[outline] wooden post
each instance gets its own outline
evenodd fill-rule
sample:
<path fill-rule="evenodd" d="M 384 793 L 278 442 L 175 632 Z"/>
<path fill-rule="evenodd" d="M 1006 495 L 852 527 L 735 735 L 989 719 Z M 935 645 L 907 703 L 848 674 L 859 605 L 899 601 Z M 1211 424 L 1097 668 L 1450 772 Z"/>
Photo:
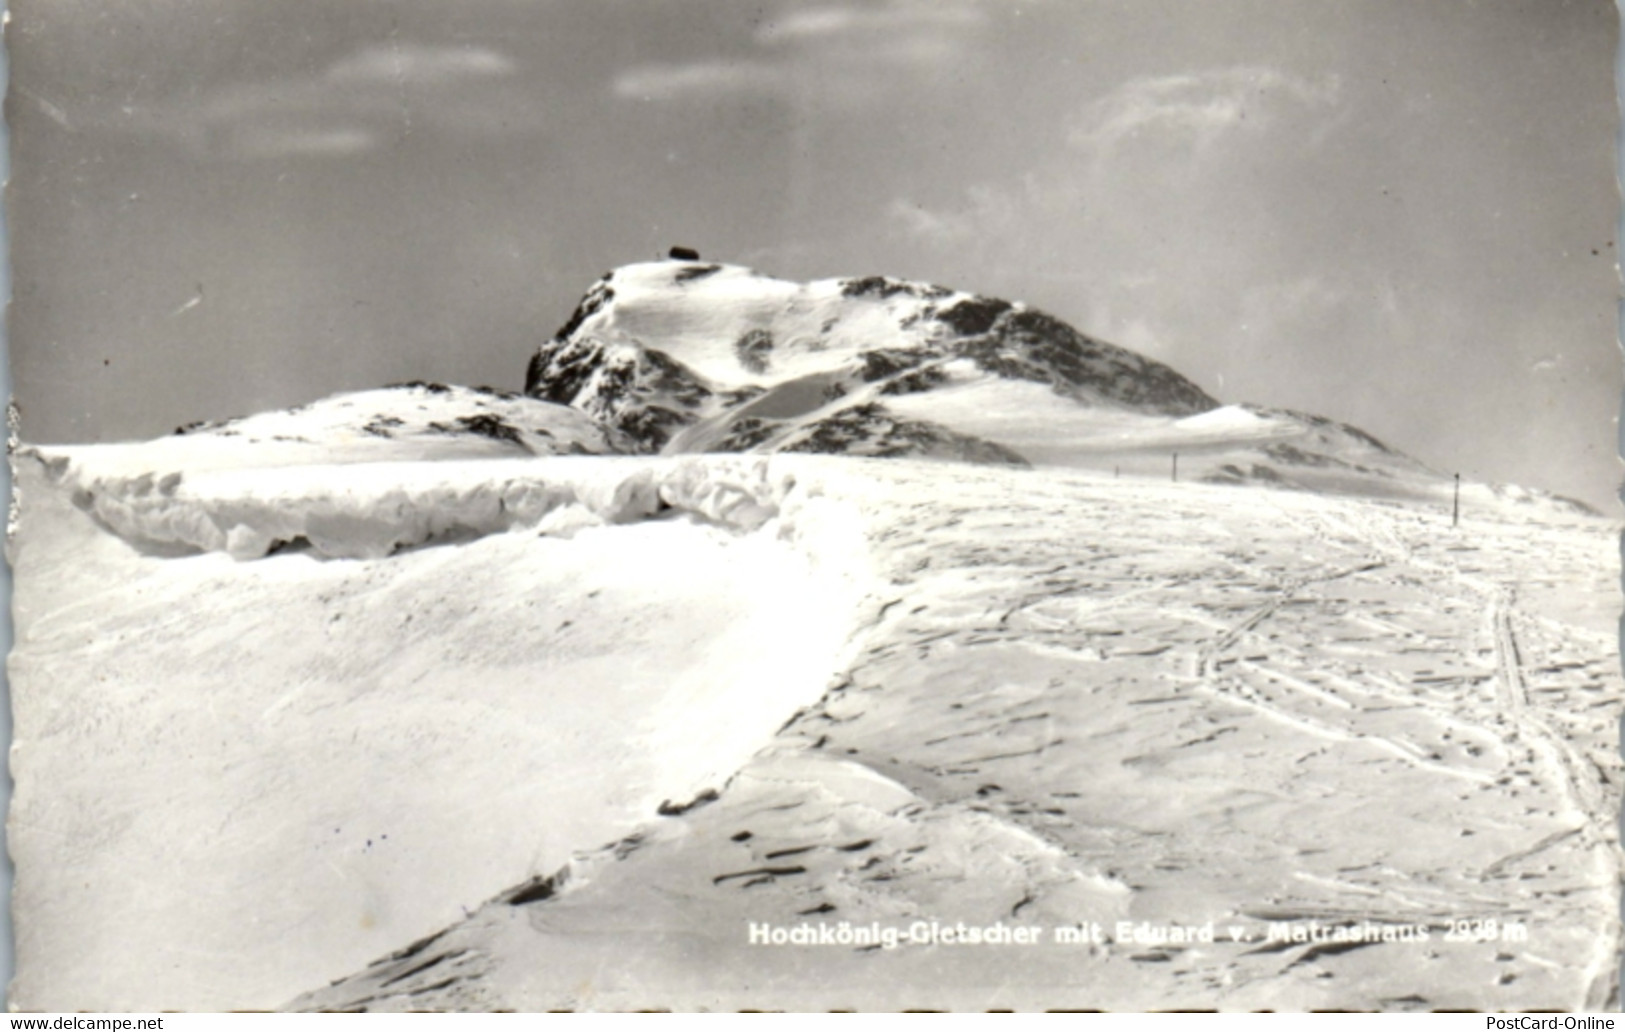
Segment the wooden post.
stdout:
<path fill-rule="evenodd" d="M 1172 465 L 1171 480 L 1176 483 L 1178 479 L 1178 453 L 1174 452 L 1172 455 Z"/>
<path fill-rule="evenodd" d="M 1453 528 L 1459 526 L 1459 506 L 1460 484 L 1460 473 L 1454 474 L 1454 488 L 1453 501 L 1452 524 Z"/>

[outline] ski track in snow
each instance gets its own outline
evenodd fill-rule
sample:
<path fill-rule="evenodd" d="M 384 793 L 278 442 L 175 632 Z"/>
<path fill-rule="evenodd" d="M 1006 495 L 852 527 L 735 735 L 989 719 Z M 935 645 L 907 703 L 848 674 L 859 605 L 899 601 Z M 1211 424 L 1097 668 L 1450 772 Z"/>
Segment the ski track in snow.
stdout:
<path fill-rule="evenodd" d="M 857 659 L 820 702 L 804 710 L 710 799 L 575 860 L 515 902 L 500 897 L 463 923 L 295 1004 L 305 1008 L 948 1007 L 1597 1009 L 1611 1003 L 1618 942 L 1617 756 L 1612 733 L 1620 678 L 1598 645 L 1611 614 L 1614 526 L 1598 520 L 1538 524 L 1525 515 L 1485 513 L 1458 529 L 1422 507 L 1290 493 L 911 463 L 807 460 L 797 476 L 860 514 L 881 579 L 865 609 Z M 1246 927 L 1250 941 L 1004 948 L 799 949 L 748 944 L 749 923 L 916 921 L 1058 925 L 1121 920 Z M 1427 927 L 1429 941 L 1356 944 L 1264 942 L 1268 921 L 1354 923 L 1365 920 Z M 1447 942 L 1453 920 L 1521 921 L 1526 941 Z"/>

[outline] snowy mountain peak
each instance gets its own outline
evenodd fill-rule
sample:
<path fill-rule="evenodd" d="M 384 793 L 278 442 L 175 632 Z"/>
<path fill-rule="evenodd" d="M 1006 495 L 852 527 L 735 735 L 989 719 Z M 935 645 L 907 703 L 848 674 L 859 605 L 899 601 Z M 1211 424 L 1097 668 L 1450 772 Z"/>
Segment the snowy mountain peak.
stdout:
<path fill-rule="evenodd" d="M 527 394 L 573 406 L 631 435 L 649 451 L 827 451 L 875 455 L 909 454 L 1023 463 L 1018 450 L 938 419 L 919 403 L 976 382 L 1029 384 L 1067 404 L 1158 416 L 1187 416 L 1219 404 L 1172 368 L 1087 336 L 1053 317 L 1024 305 L 934 285 L 876 276 L 797 283 L 766 276 L 741 266 L 690 261 L 660 261 L 621 266 L 594 283 L 564 326 L 533 356 L 527 376 Z M 913 397 L 906 412 L 891 399 Z"/>
<path fill-rule="evenodd" d="M 1448 479 L 1352 425 L 1306 413 L 1251 404 L 1223 405 L 1171 367 L 1091 336 L 1028 305 L 931 284 L 880 276 L 791 282 L 733 264 L 701 261 L 687 254 L 623 266 L 599 277 L 564 324 L 529 361 L 527 395 L 578 410 L 641 453 L 801 452 L 950 459 L 1388 497 L 1437 498 L 1450 491 Z"/>

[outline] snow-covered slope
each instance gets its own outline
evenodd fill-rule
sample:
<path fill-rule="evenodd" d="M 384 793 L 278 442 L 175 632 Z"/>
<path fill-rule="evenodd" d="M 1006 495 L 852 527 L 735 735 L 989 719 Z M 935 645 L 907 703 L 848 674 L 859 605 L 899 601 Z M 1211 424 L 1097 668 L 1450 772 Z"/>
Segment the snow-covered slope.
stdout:
<path fill-rule="evenodd" d="M 14 542 L 16 646 L 9 663 L 15 718 L 10 849 L 16 864 L 17 972 L 8 1000 L 15 1009 L 71 1011 L 268 1008 L 457 919 L 504 887 L 560 865 L 581 848 L 631 834 L 660 807 L 720 784 L 851 661 L 844 650 L 869 582 L 861 540 L 843 515 L 760 460 L 661 462 L 587 457 L 313 467 L 217 480 L 207 494 L 169 497 L 171 526 L 208 521 L 230 505 L 263 538 L 266 526 L 324 526 L 328 535 L 253 562 L 158 542 L 153 516 L 113 510 L 101 525 L 71 504 L 71 484 L 95 449 L 18 456 L 21 524 Z M 464 530 L 434 547 L 396 549 L 388 558 L 328 559 L 332 555 L 381 555 L 377 544 L 424 526 L 455 524 Z M 500 526 L 479 523 L 515 484 L 556 501 Z M 339 490 L 361 519 L 331 518 Z M 187 545 L 227 547 L 207 534 Z"/>
<path fill-rule="evenodd" d="M 217 422 L 194 423 L 181 428 L 171 437 L 125 449 L 139 454 L 137 461 L 195 472 L 205 469 L 329 463 L 352 463 L 408 459 L 506 457 L 541 455 L 612 454 L 630 450 L 632 444 L 575 410 L 511 392 L 418 382 L 372 390 L 338 394 L 303 406 Z M 120 446 L 111 446 L 92 453 L 114 459 Z"/>
<path fill-rule="evenodd" d="M 14 1006 L 59 1010 L 297 1007 L 347 1009 L 627 1007 L 1592 1008 L 1607 1004 L 1618 937 L 1619 673 L 1612 653 L 1618 524 L 1472 491 L 1458 530 L 1446 506 L 1063 471 L 826 456 L 561 457 L 217 470 L 164 486 L 167 453 L 89 447 L 20 453 L 13 838 L 20 923 Z M 1042 929 L 1031 946 L 753 944 L 751 927 L 908 930 L 930 924 Z M 305 531 L 272 554 L 235 550 L 226 523 L 258 538 Z M 1210 926 L 1220 941 L 1166 941 L 1169 928 Z"/>
<path fill-rule="evenodd" d="M 1553 524 L 1485 503 L 1455 532 L 1446 509 L 1287 492 L 918 463 L 806 459 L 796 479 L 860 514 L 883 591 L 851 667 L 710 796 L 514 886 L 464 920 L 294 1004 L 311 1009 L 879 1008 L 1597 1009 L 1611 1001 L 1618 947 L 1619 673 L 1612 657 L 1617 525 L 1582 517 Z M 957 927 L 1038 930 L 1028 945 L 907 941 Z"/>

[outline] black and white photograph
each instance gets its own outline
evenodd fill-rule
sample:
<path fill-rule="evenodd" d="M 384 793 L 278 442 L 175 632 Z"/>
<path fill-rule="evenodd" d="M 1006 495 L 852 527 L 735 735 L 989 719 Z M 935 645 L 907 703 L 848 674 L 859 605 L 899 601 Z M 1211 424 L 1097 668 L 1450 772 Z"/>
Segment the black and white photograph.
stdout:
<path fill-rule="evenodd" d="M 13 622 L 10 818 L 15 1011 L 1610 1011 L 1621 1005 L 1621 512 L 1616 6 L 1601 0 L 14 0 L 7 14 Z"/>

